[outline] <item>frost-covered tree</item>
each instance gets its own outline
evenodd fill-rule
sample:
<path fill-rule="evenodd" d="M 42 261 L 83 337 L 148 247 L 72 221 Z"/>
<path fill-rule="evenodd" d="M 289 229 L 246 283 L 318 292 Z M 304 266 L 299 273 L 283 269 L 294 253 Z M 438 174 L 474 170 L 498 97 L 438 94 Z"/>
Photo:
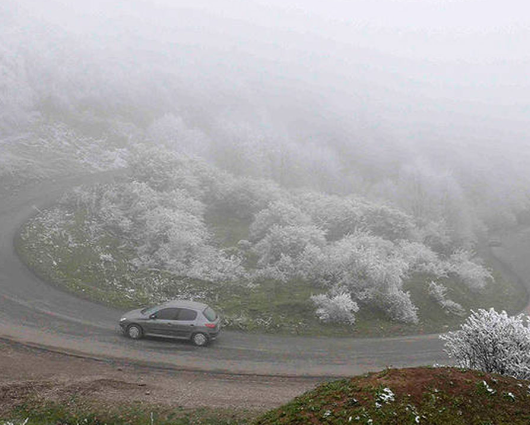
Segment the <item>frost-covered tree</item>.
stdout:
<path fill-rule="evenodd" d="M 445 310 L 448 314 L 452 314 L 462 316 L 465 314 L 465 310 L 460 304 L 453 301 L 447 298 L 447 293 L 448 289 L 444 285 L 431 281 L 428 286 L 428 292 L 431 298 Z"/>
<path fill-rule="evenodd" d="M 446 276 L 448 271 L 447 263 L 441 259 L 439 255 L 422 243 L 405 241 L 400 241 L 398 245 L 398 253 L 409 266 L 409 273 L 419 273 L 431 275 L 438 278 Z"/>
<path fill-rule="evenodd" d="M 344 323 L 352 325 L 355 323 L 355 313 L 357 313 L 359 309 L 357 303 L 352 300 L 350 294 L 346 291 L 335 290 L 333 294 L 321 294 L 310 297 L 317 308 L 315 314 L 324 322 L 333 322 Z"/>
<path fill-rule="evenodd" d="M 489 281 L 493 281 L 493 277 L 490 271 L 486 269 L 483 265 L 479 264 L 478 259 L 474 258 L 474 254 L 470 251 L 461 249 L 454 252 L 449 259 L 449 271 L 454 274 L 469 288 L 473 290 L 480 290 L 484 288 Z"/>
<path fill-rule="evenodd" d="M 335 241 L 364 228 L 362 207 L 364 206 L 363 202 L 359 199 L 354 197 L 342 197 L 313 192 L 298 194 L 296 201 L 300 208 L 311 217 L 314 223 L 326 231 L 326 236 L 329 241 Z"/>
<path fill-rule="evenodd" d="M 146 132 L 147 139 L 156 144 L 164 146 L 169 149 L 184 154 L 206 157 L 211 142 L 206 134 L 198 129 L 189 127 L 184 121 L 182 117 L 167 113 L 153 121 Z"/>
<path fill-rule="evenodd" d="M 310 215 L 315 223 L 326 230 L 328 240 L 334 241 L 357 231 L 366 231 L 389 240 L 410 239 L 417 233 L 414 222 L 411 216 L 400 210 L 386 205 L 373 203 L 359 197 L 347 196 L 343 197 L 321 193 L 308 192 L 299 194 L 296 199 L 302 209 Z"/>
<path fill-rule="evenodd" d="M 287 200 L 283 199 L 278 201 L 273 202 L 257 213 L 254 220 L 249 229 L 251 240 L 258 241 L 265 237 L 273 226 L 294 226 L 307 226 L 312 224 L 311 218 L 300 209 Z"/>
<path fill-rule="evenodd" d="M 368 204 L 363 206 L 362 211 L 362 217 L 363 227 L 368 231 L 374 234 L 393 241 L 401 239 L 410 239 L 414 237 L 415 229 L 415 225 L 411 216 L 400 210 L 386 205 Z"/>
<path fill-rule="evenodd" d="M 395 320 L 414 323 L 418 321 L 417 310 L 412 302 L 408 293 L 403 291 L 403 280 L 408 270 L 408 263 L 395 254 L 395 246 L 392 242 L 364 233 L 357 233 L 330 244 L 320 251 L 312 250 L 304 250 L 300 263 L 305 267 L 303 271 L 306 277 L 330 288 L 338 286 L 347 290 L 355 301 L 362 305 L 369 305 L 379 308 Z"/>
<path fill-rule="evenodd" d="M 262 267 L 275 264 L 283 257 L 287 256 L 296 262 L 309 246 L 323 247 L 325 243 L 324 231 L 313 225 L 297 226 L 282 226 L 274 224 L 270 229 L 264 238 L 263 238 L 253 247 L 253 251 L 259 256 L 258 265 Z"/>
<path fill-rule="evenodd" d="M 504 311 L 499 313 L 493 309 L 473 311 L 469 318 L 462 324 L 460 330 L 439 336 L 445 342 L 445 350 L 449 356 L 455 360 L 458 366 L 511 376 L 521 379 L 530 379 L 530 334 L 529 317 L 524 315 L 510 316 Z"/>
<path fill-rule="evenodd" d="M 210 198 L 211 208 L 218 214 L 231 215 L 240 219 L 248 220 L 252 219 L 254 215 L 266 208 L 272 202 L 280 200 L 285 195 L 281 189 L 272 181 L 252 179 L 245 177 L 236 178 L 236 177 L 223 178 L 218 186 L 218 193 L 213 193 Z"/>

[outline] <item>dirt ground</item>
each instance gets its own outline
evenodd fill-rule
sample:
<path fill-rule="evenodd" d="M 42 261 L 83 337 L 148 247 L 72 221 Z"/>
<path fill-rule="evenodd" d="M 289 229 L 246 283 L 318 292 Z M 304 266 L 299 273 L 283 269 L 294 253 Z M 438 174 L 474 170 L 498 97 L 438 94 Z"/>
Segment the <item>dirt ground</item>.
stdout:
<path fill-rule="evenodd" d="M 281 405 L 306 391 L 315 387 L 321 381 L 314 379 L 288 378 L 201 373 L 183 371 L 155 369 L 112 361 L 92 360 L 26 346 L 7 340 L 0 339 L 0 416 L 30 398 L 37 396 L 49 401 L 58 401 L 67 400 L 72 397 L 87 397 L 93 400 L 99 400 L 105 404 L 116 405 L 122 402 L 142 401 L 186 409 L 206 408 L 234 408 L 262 412 Z"/>

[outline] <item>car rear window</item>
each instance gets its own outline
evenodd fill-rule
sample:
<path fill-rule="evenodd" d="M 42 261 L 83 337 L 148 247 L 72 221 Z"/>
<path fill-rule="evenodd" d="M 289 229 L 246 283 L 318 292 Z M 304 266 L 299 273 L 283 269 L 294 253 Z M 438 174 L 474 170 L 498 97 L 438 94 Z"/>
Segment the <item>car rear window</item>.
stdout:
<path fill-rule="evenodd" d="M 182 308 L 179 313 L 178 320 L 187 321 L 195 320 L 197 316 L 197 312 L 193 310 Z"/>
<path fill-rule="evenodd" d="M 204 316 L 208 319 L 208 320 L 213 322 L 217 317 L 217 315 L 215 311 L 212 308 L 208 307 L 203 311 Z"/>

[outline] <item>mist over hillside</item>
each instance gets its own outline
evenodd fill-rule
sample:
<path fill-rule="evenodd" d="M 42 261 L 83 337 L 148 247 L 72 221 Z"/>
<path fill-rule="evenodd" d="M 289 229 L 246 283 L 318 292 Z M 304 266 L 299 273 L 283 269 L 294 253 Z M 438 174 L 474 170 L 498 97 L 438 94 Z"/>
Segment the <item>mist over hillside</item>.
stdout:
<path fill-rule="evenodd" d="M 81 2 L 21 0 L 3 2 L 0 8 L 0 175 L 4 181 L 82 170 L 91 171 L 127 165 L 131 151 L 142 145 L 165 147 L 182 154 L 200 157 L 236 175 L 270 179 L 288 188 L 306 187 L 338 195 L 354 194 L 397 206 L 419 220 L 442 222 L 467 245 L 485 230 L 513 224 L 528 207 L 530 178 L 527 165 L 530 155 L 528 112 L 530 56 L 525 45 L 529 33 L 524 5 L 515 3 L 434 1 L 327 2 L 233 1 L 179 1 Z"/>

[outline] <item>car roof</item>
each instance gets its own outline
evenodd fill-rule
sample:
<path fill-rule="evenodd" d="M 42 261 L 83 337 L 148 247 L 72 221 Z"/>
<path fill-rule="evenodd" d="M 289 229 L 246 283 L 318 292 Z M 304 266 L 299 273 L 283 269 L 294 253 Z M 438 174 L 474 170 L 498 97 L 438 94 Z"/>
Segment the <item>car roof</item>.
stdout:
<path fill-rule="evenodd" d="M 193 308 L 199 310 L 203 310 L 208 307 L 208 305 L 203 303 L 188 300 L 174 299 L 176 300 L 171 300 L 161 305 L 161 307 L 184 307 Z"/>

